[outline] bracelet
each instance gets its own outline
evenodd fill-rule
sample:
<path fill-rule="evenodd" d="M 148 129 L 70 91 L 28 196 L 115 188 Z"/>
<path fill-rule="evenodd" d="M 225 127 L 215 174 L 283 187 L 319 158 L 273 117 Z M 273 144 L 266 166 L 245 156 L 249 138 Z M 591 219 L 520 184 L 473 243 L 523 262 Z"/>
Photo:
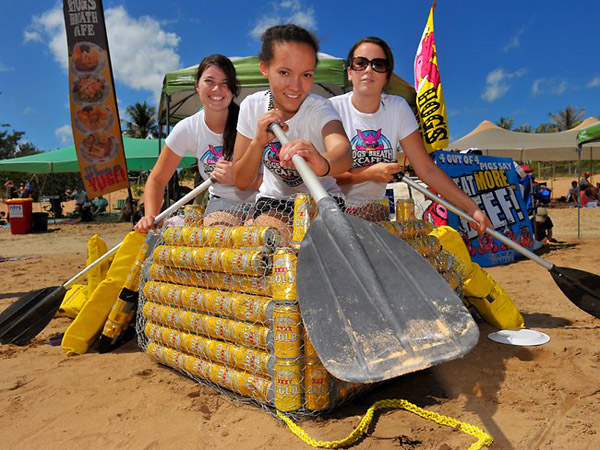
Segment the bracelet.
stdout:
<path fill-rule="evenodd" d="M 330 162 L 329 162 L 327 158 L 323 157 L 327 164 L 327 169 L 325 173 L 319 177 L 324 177 L 329 175 L 331 168 Z"/>

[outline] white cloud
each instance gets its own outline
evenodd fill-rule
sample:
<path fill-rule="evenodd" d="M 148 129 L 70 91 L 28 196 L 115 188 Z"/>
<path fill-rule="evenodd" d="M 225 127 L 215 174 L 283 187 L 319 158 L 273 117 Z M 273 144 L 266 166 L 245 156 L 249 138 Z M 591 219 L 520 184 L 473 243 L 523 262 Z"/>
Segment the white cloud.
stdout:
<path fill-rule="evenodd" d="M 588 88 L 591 88 L 600 87 L 600 76 L 598 76 L 590 80 L 590 81 L 587 85 Z"/>
<path fill-rule="evenodd" d="M 36 109 L 28 106 L 23 109 L 23 113 L 24 115 L 28 115 L 36 113 L 37 111 Z"/>
<path fill-rule="evenodd" d="M 181 68 L 180 59 L 176 51 L 180 39 L 177 34 L 164 31 L 160 22 L 148 16 L 136 18 L 130 16 L 123 6 L 104 10 L 113 71 L 116 80 L 134 89 L 151 91 L 158 95 L 165 73 Z M 49 10 L 38 16 L 34 16 L 30 25 L 24 33 L 24 42 L 46 42 L 55 59 L 66 71 L 68 67 L 66 36 L 62 9 L 58 5 L 55 9 Z"/>
<path fill-rule="evenodd" d="M 54 130 L 56 131 L 54 131 L 55 136 L 59 137 L 61 141 L 61 144 L 65 144 L 72 140 L 73 137 L 71 125 L 64 125 Z"/>
<path fill-rule="evenodd" d="M 270 27 L 278 24 L 293 23 L 314 32 L 317 28 L 314 8 L 302 5 L 301 0 L 283 0 L 278 3 L 271 3 L 271 13 L 260 16 L 256 21 L 255 25 L 250 32 L 250 35 L 256 39 L 260 39 L 263 32 Z"/>
<path fill-rule="evenodd" d="M 522 68 L 512 73 L 508 73 L 500 68 L 489 72 L 486 78 L 486 85 L 481 96 L 485 101 L 492 102 L 500 98 L 506 94 L 510 88 L 509 80 L 521 77 L 527 73 L 527 69 Z"/>
<path fill-rule="evenodd" d="M 550 94 L 559 95 L 565 92 L 569 86 L 568 82 L 565 80 L 561 80 L 557 78 L 539 78 L 533 81 L 532 88 L 532 95 L 535 96 L 546 94 Z"/>
<path fill-rule="evenodd" d="M 502 47 L 502 51 L 506 53 L 512 49 L 518 48 L 522 45 L 520 40 L 523 33 L 525 32 L 526 28 L 527 27 L 523 26 L 517 31 L 515 35 L 511 37 L 509 41 L 506 45 Z"/>
<path fill-rule="evenodd" d="M 0 63 L 0 73 L 3 72 L 9 72 L 15 70 L 11 67 L 5 66 L 1 61 Z"/>

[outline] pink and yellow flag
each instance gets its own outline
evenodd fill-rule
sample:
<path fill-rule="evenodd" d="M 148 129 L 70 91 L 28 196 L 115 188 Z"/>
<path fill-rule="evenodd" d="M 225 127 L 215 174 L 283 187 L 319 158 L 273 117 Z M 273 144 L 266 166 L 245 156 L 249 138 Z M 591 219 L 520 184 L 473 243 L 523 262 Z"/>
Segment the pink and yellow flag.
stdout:
<path fill-rule="evenodd" d="M 435 1 L 431 9 L 421 40 L 418 47 L 414 63 L 415 87 L 417 94 L 417 105 L 419 122 L 424 143 L 428 152 L 447 147 L 449 142 L 449 134 L 446 116 L 446 111 L 438 65 L 437 54 L 434 35 L 434 23 L 433 18 L 435 6 Z"/>

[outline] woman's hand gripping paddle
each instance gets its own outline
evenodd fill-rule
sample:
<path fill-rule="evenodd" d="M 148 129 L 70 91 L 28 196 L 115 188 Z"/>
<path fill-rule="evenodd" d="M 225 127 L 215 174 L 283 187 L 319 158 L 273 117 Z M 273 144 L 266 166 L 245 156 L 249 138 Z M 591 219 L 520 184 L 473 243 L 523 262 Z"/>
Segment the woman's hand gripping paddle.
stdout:
<path fill-rule="evenodd" d="M 502 234 L 488 227 L 485 231 L 498 240 L 519 253 L 537 263 L 549 271 L 557 285 L 569 300 L 579 308 L 596 318 L 600 318 L 600 276 L 595 274 L 572 268 L 558 267 L 518 244 Z M 457 215 L 468 221 L 475 220 L 465 212 L 400 173 L 395 175 L 395 180 L 404 182 L 427 197 L 439 203 Z"/>
<path fill-rule="evenodd" d="M 407 244 L 378 225 L 344 213 L 322 187 L 316 176 L 301 156 L 295 154 L 292 161 L 318 205 L 318 216 L 311 225 L 300 247 L 297 270 L 297 288 L 299 305 L 308 336 L 326 369 L 334 376 L 344 381 L 366 383 L 378 382 L 463 356 L 476 345 L 479 334 L 478 328 L 459 298 L 442 277 L 417 253 Z M 270 127 L 282 144 L 288 142 L 286 135 L 276 123 Z"/>
<path fill-rule="evenodd" d="M 12 343 L 18 345 L 27 345 L 31 339 L 41 332 L 55 315 L 59 308 L 68 289 L 88 272 L 114 254 L 120 248 L 121 242 L 98 259 L 62 285 L 57 287 L 51 287 L 29 293 L 15 302 L 0 314 L 0 343 L 5 344 Z M 204 182 L 157 216 L 154 223 L 159 223 L 212 185 L 213 181 L 209 179 Z"/>

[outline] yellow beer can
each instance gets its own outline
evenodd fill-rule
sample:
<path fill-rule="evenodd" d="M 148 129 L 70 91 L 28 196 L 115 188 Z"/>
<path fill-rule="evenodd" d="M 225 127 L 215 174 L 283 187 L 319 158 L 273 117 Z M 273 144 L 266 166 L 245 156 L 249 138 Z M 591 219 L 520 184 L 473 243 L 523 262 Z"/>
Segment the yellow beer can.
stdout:
<path fill-rule="evenodd" d="M 312 343 L 309 338 L 305 327 L 301 327 L 303 328 L 304 357 L 308 360 L 314 360 L 314 359 L 318 360 L 318 355 Z"/>
<path fill-rule="evenodd" d="M 269 259 L 267 255 L 261 251 L 256 249 L 222 249 L 219 256 L 219 264 L 218 266 L 221 271 L 239 274 L 258 276 L 263 276 L 269 267 Z"/>
<path fill-rule="evenodd" d="M 248 248 L 263 249 L 270 252 L 280 244 L 281 238 L 281 234 L 276 228 L 264 226 L 241 226 L 232 228 L 228 238 L 227 248 Z"/>
<path fill-rule="evenodd" d="M 277 410 L 285 412 L 299 410 L 302 406 L 301 364 L 297 359 L 290 360 L 280 359 L 276 359 L 274 366 L 274 403 Z"/>
<path fill-rule="evenodd" d="M 296 195 L 294 202 L 293 228 L 292 235 L 291 244 L 295 249 L 299 248 L 310 225 L 315 215 L 316 209 L 316 204 L 313 199 L 309 194 L 300 193 Z"/>
<path fill-rule="evenodd" d="M 197 205 L 191 204 L 193 205 L 184 205 L 184 222 L 186 226 L 202 226 L 203 224 L 204 211 L 205 209 L 203 205 Z"/>
<path fill-rule="evenodd" d="M 218 225 L 216 226 L 204 227 L 202 230 L 202 235 L 200 245 L 203 247 L 214 247 L 221 248 L 226 247 L 228 241 L 228 237 L 231 231 L 232 227 Z"/>
<path fill-rule="evenodd" d="M 300 344 L 302 328 L 301 318 L 299 308 L 297 304 L 285 304 L 276 303 L 273 309 L 273 329 L 274 353 L 276 358 L 287 359 L 299 358 L 301 355 Z"/>
<path fill-rule="evenodd" d="M 290 301 L 294 302 L 297 300 L 296 279 L 297 256 L 293 250 L 288 248 L 280 248 L 274 252 L 273 257 L 271 283 L 271 296 L 278 301 Z"/>
<path fill-rule="evenodd" d="M 331 379 L 330 375 L 318 359 L 316 360 L 306 360 L 304 368 L 304 377 L 305 409 L 313 411 L 326 409 L 330 407 L 330 391 Z"/>
<path fill-rule="evenodd" d="M 411 199 L 398 199 L 396 203 L 396 221 L 403 221 L 410 220 L 415 218 L 415 210 L 414 201 Z"/>

